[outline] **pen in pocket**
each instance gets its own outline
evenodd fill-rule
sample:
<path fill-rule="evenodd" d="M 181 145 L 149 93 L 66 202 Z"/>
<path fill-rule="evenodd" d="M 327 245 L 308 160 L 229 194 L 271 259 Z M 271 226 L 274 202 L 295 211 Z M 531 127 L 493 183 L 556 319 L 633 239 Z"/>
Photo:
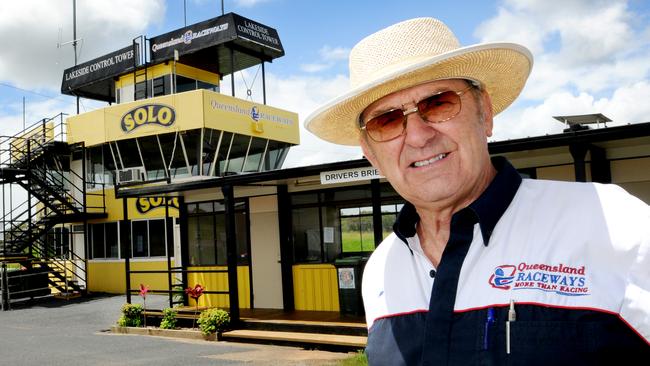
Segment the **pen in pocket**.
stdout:
<path fill-rule="evenodd" d="M 511 347 L 510 338 L 510 323 L 515 321 L 516 319 L 516 313 L 514 307 L 514 300 L 511 299 L 510 302 L 508 313 L 508 317 L 506 323 L 506 354 L 510 354 Z"/>
<path fill-rule="evenodd" d="M 487 314 L 485 323 L 484 336 L 484 342 L 483 347 L 486 351 L 489 347 L 489 331 L 491 326 L 495 321 L 494 310 L 495 309 L 491 307 L 487 309 Z"/>

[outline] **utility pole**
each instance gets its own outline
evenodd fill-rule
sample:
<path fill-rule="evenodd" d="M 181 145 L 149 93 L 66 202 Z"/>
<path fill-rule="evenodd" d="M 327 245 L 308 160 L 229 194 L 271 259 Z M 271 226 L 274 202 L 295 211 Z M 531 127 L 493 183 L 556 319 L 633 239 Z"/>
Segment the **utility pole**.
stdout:
<path fill-rule="evenodd" d="M 77 44 L 76 23 L 76 0 L 73 0 L 73 39 L 74 61 L 74 66 L 77 66 Z M 79 96 L 76 96 L 76 111 L 78 115 L 80 111 L 80 100 Z"/>

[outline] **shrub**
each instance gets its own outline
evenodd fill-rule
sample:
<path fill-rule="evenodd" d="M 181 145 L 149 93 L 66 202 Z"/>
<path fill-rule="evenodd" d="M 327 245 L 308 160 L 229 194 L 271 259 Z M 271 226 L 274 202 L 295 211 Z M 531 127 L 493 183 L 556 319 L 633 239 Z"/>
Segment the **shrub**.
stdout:
<path fill-rule="evenodd" d="M 163 317 L 160 324 L 160 328 L 163 329 L 175 329 L 177 321 L 176 316 L 177 316 L 177 312 L 175 309 L 171 308 L 166 308 L 164 309 L 163 310 Z"/>
<path fill-rule="evenodd" d="M 142 322 L 144 309 L 141 304 L 127 304 L 122 305 L 121 310 L 122 314 L 117 323 L 120 326 L 125 326 L 138 327 L 142 326 Z"/>
<path fill-rule="evenodd" d="M 230 318 L 228 312 L 217 308 L 213 308 L 202 311 L 200 315 L 198 321 L 199 327 L 204 335 L 209 335 L 216 332 L 220 332 L 224 331 L 230 322 Z"/>

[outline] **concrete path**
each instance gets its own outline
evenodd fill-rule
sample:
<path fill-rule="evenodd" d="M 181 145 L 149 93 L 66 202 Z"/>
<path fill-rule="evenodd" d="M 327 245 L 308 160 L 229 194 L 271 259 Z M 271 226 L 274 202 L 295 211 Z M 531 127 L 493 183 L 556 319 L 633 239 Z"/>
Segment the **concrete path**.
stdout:
<path fill-rule="evenodd" d="M 338 360 L 351 356 L 341 353 L 302 350 L 298 348 L 230 343 L 131 335 L 116 335 L 107 331 L 115 323 L 120 314 L 120 307 L 125 301 L 125 296 L 97 296 L 83 299 L 63 300 L 49 299 L 27 307 L 16 306 L 10 311 L 0 312 L 0 365 L 53 365 L 71 366 L 82 365 L 153 365 L 159 366 L 194 365 L 336 365 Z M 150 295 L 147 300 L 147 308 L 165 308 L 166 297 Z M 133 302 L 141 302 L 140 297 L 134 297 Z"/>

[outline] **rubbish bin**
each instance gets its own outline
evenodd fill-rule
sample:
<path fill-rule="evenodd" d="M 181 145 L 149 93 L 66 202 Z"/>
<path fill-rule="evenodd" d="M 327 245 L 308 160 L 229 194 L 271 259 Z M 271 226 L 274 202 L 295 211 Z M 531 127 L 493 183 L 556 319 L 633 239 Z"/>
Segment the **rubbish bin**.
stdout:
<path fill-rule="evenodd" d="M 361 285 L 362 274 L 367 258 L 359 256 L 352 256 L 335 260 L 334 264 L 337 271 L 339 295 L 340 314 L 348 314 L 360 316 L 365 314 L 362 300 Z"/>

